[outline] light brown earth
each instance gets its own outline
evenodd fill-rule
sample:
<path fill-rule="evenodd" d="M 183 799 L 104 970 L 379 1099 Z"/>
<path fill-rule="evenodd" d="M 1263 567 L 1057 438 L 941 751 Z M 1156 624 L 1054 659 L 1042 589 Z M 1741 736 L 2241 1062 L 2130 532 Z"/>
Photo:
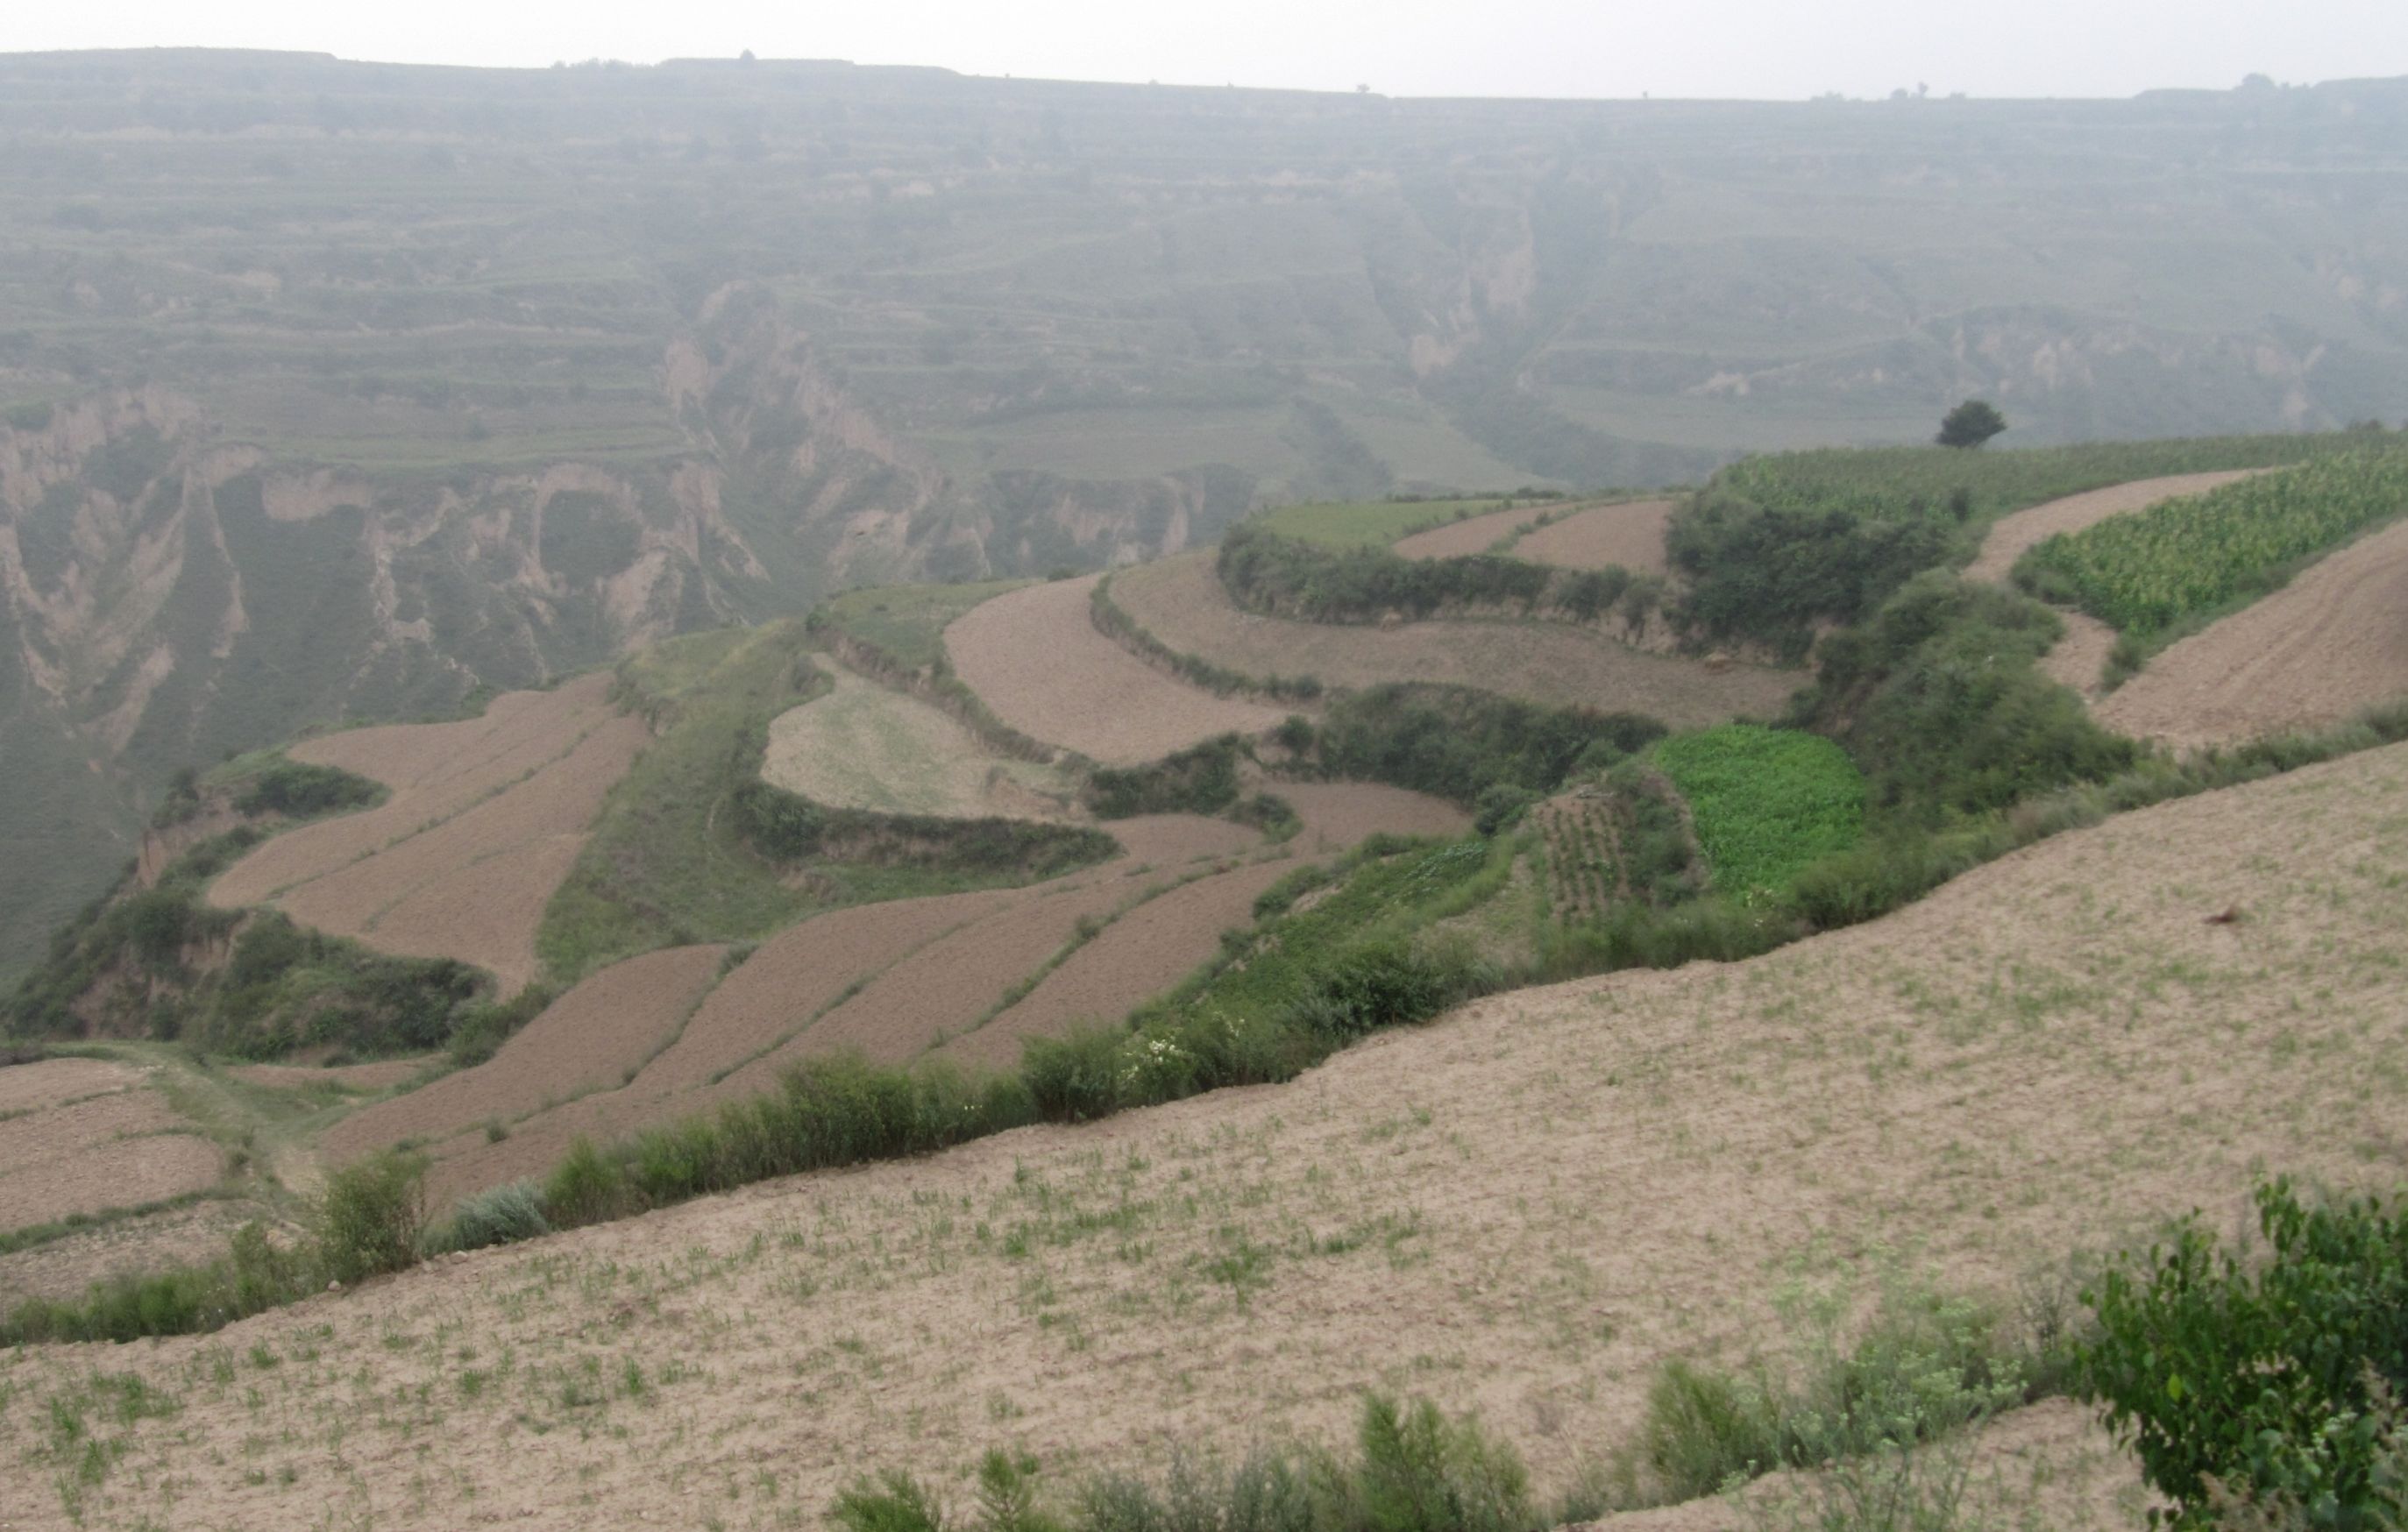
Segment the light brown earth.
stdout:
<path fill-rule="evenodd" d="M 1550 704 L 1641 712 L 1676 728 L 1705 726 L 1739 716 L 1773 717 L 1803 678 L 1801 673 L 1744 665 L 1713 669 L 1701 661 L 1646 652 L 1570 625 L 1540 622 L 1427 621 L 1390 627 L 1302 623 L 1245 613 L 1230 603 L 1215 574 L 1209 550 L 1132 568 L 1117 575 L 1111 592 L 1121 607 L 1170 648 L 1250 675 L 1312 673 L 1331 686 L 1362 687 L 1402 680 L 1468 685 Z"/>
<path fill-rule="evenodd" d="M 2229 743 L 2261 736 L 2339 723 L 2365 709 L 2408 696 L 2408 520 L 2403 520 L 2329 554 L 2275 593 L 2167 648 L 2095 709 L 2100 722 L 2120 732 L 2181 747 Z"/>
<path fill-rule="evenodd" d="M 1964 571 L 1964 579 L 1996 583 L 2005 581 L 2024 551 L 2052 536 L 2076 532 L 2112 516 L 2142 510 L 2167 500 L 2199 494 L 2267 470 L 2250 469 L 2178 475 L 2132 481 L 2061 498 L 2000 518 L 1985 534 L 1979 555 Z"/>
<path fill-rule="evenodd" d="M 12 1230 L 114 1209 L 137 1207 L 201 1191 L 218 1183 L 223 1168 L 217 1146 L 194 1132 L 164 1132 L 95 1143 L 72 1155 L 44 1157 L 0 1173 L 0 1230 Z"/>
<path fill-rule="evenodd" d="M 2230 1229 L 2260 1171 L 2281 1168 L 2342 1188 L 2396 1187 L 2408 1173 L 2408 912 L 2391 886 L 2408 857 L 2408 746 L 2129 815 L 1983 866 L 1894 916 L 1738 965 L 1611 977 L 1497 997 L 1351 1050 L 1289 1085 L 1220 1094 L 1077 1128 L 1028 1128 L 931 1158 L 771 1183 L 634 1220 L 438 1265 L 197 1338 L 121 1348 L 36 1347 L 12 1359 L 0 1425 L 25 1528 L 66 1525 L 47 1411 L 98 1367 L 139 1375 L 175 1396 L 175 1415 L 101 1426 L 116 1455 L 80 1504 L 90 1525 L 310 1526 L 334 1504 L 356 1524 L 691 1525 L 698 1502 L 731 1528 L 812 1523 L 853 1474 L 894 1465 L 930 1473 L 956 1498 L 987 1446 L 1025 1447 L 1056 1471 L 1163 1468 L 1174 1449 L 1235 1451 L 1272 1434 L 1340 1439 L 1365 1386 L 1472 1406 L 1528 1456 L 1542 1488 L 1630 1438 L 1658 1365 L 1671 1355 L 1734 1363 L 1782 1341 L 1774 1296 L 1798 1281 L 1868 1292 L 1886 1261 L 1963 1291 L 2011 1298 L 2017 1281 L 2075 1251 L 2112 1248 L 2193 1207 Z M 2000 1423 L 2050 1468 L 2114 1477 L 2061 1408 Z M 2108 1486 L 2048 1525 L 2137 1525 L 2138 1506 Z M 1713 1527 L 1694 1510 L 1632 1527 Z"/>
<path fill-rule="evenodd" d="M 1267 789 L 1288 801 L 1304 826 L 1292 843 L 1297 850 L 1312 852 L 1341 851 L 1379 833 L 1445 838 L 1458 836 L 1470 829 L 1470 819 L 1455 807 L 1430 795 L 1380 784 L 1357 782 L 1273 782 Z"/>
<path fill-rule="evenodd" d="M 612 965 L 573 987 L 525 1025 L 486 1062 L 442 1077 L 422 1088 L 356 1111 L 330 1128 L 322 1140 L 325 1153 L 340 1160 L 404 1139 L 434 1139 L 488 1121 L 508 1122 L 581 1094 L 618 1088 L 666 1044 L 718 975 L 724 946 L 698 945 L 663 950 Z"/>
<path fill-rule="evenodd" d="M 830 692 L 782 714 L 771 723 L 761 774 L 768 782 L 829 806 L 887 813 L 953 817 L 1069 818 L 1073 782 L 1058 768 L 994 754 L 963 724 L 931 705 L 871 682 L 830 660 L 821 659 L 833 682 Z"/>
<path fill-rule="evenodd" d="M 141 1071 L 122 1064 L 96 1058 L 66 1057 L 36 1060 L 26 1064 L 0 1067 L 0 1115 L 56 1107 L 82 1098 L 129 1088 L 141 1082 Z"/>
<path fill-rule="evenodd" d="M 230 1235 L 261 1214 L 256 1203 L 205 1200 L 187 1207 L 100 1224 L 0 1257 L 0 1310 L 11 1307 L 17 1298 L 34 1296 L 61 1300 L 82 1296 L 91 1284 L 122 1275 L 142 1275 L 181 1265 L 204 1263 L 224 1254 Z"/>
<path fill-rule="evenodd" d="M 1670 569 L 1665 548 L 1665 532 L 1676 502 L 1662 499 L 1608 505 L 1575 512 L 1522 537 L 1512 549 L 1512 557 L 1583 571 L 1618 566 L 1635 574 L 1665 575 Z"/>
<path fill-rule="evenodd" d="M 1224 733 L 1261 734 L 1283 721 L 1288 710 L 1220 696 L 1171 678 L 1135 656 L 1095 628 L 1090 613 L 1090 593 L 1101 576 L 1027 586 L 983 603 L 947 627 L 943 642 L 955 673 L 1003 723 L 1035 738 L 1117 766 L 1140 764 Z"/>
<path fill-rule="evenodd" d="M 280 1089 L 303 1089 L 319 1086 L 334 1086 L 351 1091 L 381 1091 L 406 1083 L 422 1072 L 444 1067 L 440 1054 L 421 1057 L 382 1060 L 348 1066 L 267 1065 L 236 1066 L 226 1070 L 227 1075 L 247 1083 Z"/>
<path fill-rule="evenodd" d="M 1500 541 L 1526 528 L 1550 508 L 1543 506 L 1525 506 L 1468 518 L 1403 537 L 1392 545 L 1394 551 L 1408 558 L 1429 559 L 1466 557 L 1485 552 Z"/>
<path fill-rule="evenodd" d="M 393 788 L 391 800 L 375 809 L 303 827 L 271 840 L 230 869 L 210 890 L 211 902 L 222 908 L 271 900 L 297 921 L 397 955 L 451 958 L 493 971 L 505 995 L 523 988 L 537 973 L 534 938 L 544 907 L 581 849 L 599 803 L 650 738 L 642 723 L 609 708 L 606 677 L 586 677 L 563 686 L 472 723 L 355 730 L 295 747 L 294 755 L 361 770 Z"/>

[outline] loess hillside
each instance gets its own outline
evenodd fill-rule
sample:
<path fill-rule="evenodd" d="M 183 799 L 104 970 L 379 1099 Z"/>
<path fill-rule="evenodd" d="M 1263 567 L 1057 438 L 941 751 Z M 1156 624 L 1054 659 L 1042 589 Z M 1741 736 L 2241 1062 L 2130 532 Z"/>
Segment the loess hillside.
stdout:
<path fill-rule="evenodd" d="M 670 633 L 786 610 L 843 585 L 1094 567 L 1203 544 L 1255 504 L 1391 491 L 1693 481 L 1735 452 L 1813 442 L 1920 440 L 1945 402 L 1978 392 L 2000 399 L 2024 439 L 2319 426 L 2404 414 L 2399 180 L 2408 93 L 2386 81 L 2092 103 L 1578 104 L 1459 102 L 1025 82 L 810 62 L 470 71 L 352 64 L 317 55 L 159 51 L 0 57 L 0 771 L 19 786 L 0 808 L 0 974 L 106 881 L 173 773 L 333 719 L 439 717 Z"/>

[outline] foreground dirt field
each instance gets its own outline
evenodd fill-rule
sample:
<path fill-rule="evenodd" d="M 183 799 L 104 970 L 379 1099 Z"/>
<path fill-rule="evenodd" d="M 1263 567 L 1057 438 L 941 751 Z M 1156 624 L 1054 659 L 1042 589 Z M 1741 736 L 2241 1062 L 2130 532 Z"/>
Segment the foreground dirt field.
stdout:
<path fill-rule="evenodd" d="M 2337 723 L 2368 708 L 2408 696 L 2408 521 L 2402 521 L 2340 550 L 2307 569 L 2283 589 L 2167 649 L 2096 708 L 2100 721 L 2120 732 L 2184 746 L 2226 743 L 2286 730 Z"/>
<path fill-rule="evenodd" d="M 278 837 L 229 869 L 210 889 L 210 901 L 227 908 L 271 900 L 301 923 L 400 955 L 452 958 L 494 972 L 505 995 L 523 987 L 536 974 L 534 938 L 545 905 L 582 848 L 590 820 L 649 738 L 641 721 L 617 714 L 608 702 L 606 675 L 569 681 L 555 692 L 498 698 L 487 717 L 467 723 L 359 730 L 296 747 L 293 754 L 370 775 L 394 790 L 388 802 L 375 809 L 311 824 Z"/>
<path fill-rule="evenodd" d="M 1704 726 L 1740 715 L 1768 717 L 1777 714 L 1803 674 L 1743 665 L 1714 670 L 1698 661 L 1650 653 L 1562 623 L 1426 621 L 1394 627 L 1308 623 L 1258 616 L 1234 608 L 1219 582 L 1209 550 L 1133 568 L 1117 575 L 1111 592 L 1121 607 L 1171 648 L 1250 675 L 1312 673 L 1331 685 L 1360 687 L 1400 680 L 1465 684 L 1549 703 L 1641 712 L 1676 728 Z"/>
<path fill-rule="evenodd" d="M 2073 1252 L 2118 1246 L 2190 1207 L 2232 1226 L 2260 1170 L 2282 1168 L 2344 1187 L 2395 1186 L 2408 1170 L 2408 911 L 2392 886 L 2408 857 L 2408 748 L 2393 748 L 2067 835 L 1971 874 L 1899 915 L 1742 964 L 1584 981 L 1480 1002 L 1425 1029 L 1378 1038 L 1291 1084 L 1202 1098 L 1076 1129 L 1028 1129 L 931 1159 L 797 1180 L 435 1267 L 198 1338 L 121 1348 L 39 1348 L 0 1360 L 0 1450 L 15 1456 L 19 1527 L 66 1525 L 47 1411 L 103 1368 L 165 1390 L 175 1414 L 99 1427 L 118 1450 L 101 1483 L 71 1490 L 89 1525 L 350 1525 L 690 1524 L 701 1496 L 730 1528 L 810 1525 L 853 1473 L 894 1464 L 935 1473 L 953 1493 L 987 1445 L 1025 1446 L 1053 1468 L 1161 1468 L 1174 1448 L 1235 1450 L 1275 1431 L 1338 1438 L 1366 1385 L 1477 1406 L 1552 1484 L 1632 1431 L 1657 1364 L 1674 1354 L 1735 1362 L 1779 1337 L 1772 1298 L 1794 1281 L 1870 1286 L 1885 1262 L 1999 1297 Z M 2057 1412 L 2011 1423 L 2079 1472 L 2096 1442 Z M 2114 1490 L 2044 1525 L 2137 1525 L 2137 1496 Z M 1633 1526 L 1723 1525 L 1698 1507 Z"/>
<path fill-rule="evenodd" d="M 1287 710 L 1216 695 L 1174 679 L 1129 653 L 1096 629 L 1090 616 L 1090 594 L 1100 576 L 1029 586 L 984 603 L 947 627 L 943 642 L 955 672 L 1004 723 L 1027 735 L 1110 765 L 1139 765 L 1225 732 L 1261 733 L 1283 720 Z"/>

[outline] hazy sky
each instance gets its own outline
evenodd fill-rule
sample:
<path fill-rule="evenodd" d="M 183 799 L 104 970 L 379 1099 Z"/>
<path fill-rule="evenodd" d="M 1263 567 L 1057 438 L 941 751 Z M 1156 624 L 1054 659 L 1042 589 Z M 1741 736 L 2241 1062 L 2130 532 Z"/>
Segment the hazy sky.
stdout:
<path fill-rule="evenodd" d="M 931 64 L 979 74 L 1347 90 L 1361 82 L 1393 94 L 1801 97 L 1833 90 L 1862 97 L 1916 85 L 1979 95 L 2124 95 L 2157 85 L 2228 87 L 2254 70 L 2288 82 L 2408 73 L 2408 0 L 2022 0 L 2002 6 L 1930 0 L 655 0 L 638 6 L 534 0 L 209 0 L 28 3 L 0 7 L 0 50 L 198 44 L 312 50 L 366 59 L 513 66 L 603 57 L 647 63 L 680 55 L 846 58 L 859 63 Z"/>

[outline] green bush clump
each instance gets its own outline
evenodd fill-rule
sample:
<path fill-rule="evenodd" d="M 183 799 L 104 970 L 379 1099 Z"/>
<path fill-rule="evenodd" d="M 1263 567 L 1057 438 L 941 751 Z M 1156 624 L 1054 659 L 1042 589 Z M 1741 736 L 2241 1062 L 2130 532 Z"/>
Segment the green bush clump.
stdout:
<path fill-rule="evenodd" d="M 1865 781 L 1844 750 L 1818 735 L 1738 723 L 1671 737 L 1653 746 L 1649 758 L 1668 775 L 1688 803 L 1715 890 L 1746 901 L 1780 893 L 1811 863 L 1856 845 L 1863 831 Z"/>
<path fill-rule="evenodd" d="M 1244 739 L 1229 733 L 1169 755 L 1154 764 L 1127 768 L 1096 767 L 1091 775 L 1085 793 L 1090 807 L 1098 818 L 1109 820 L 1160 813 L 1216 813 L 1237 802 L 1240 787 L 1239 763 L 1249 753 Z"/>
<path fill-rule="evenodd" d="M 438 1243 L 441 1249 L 465 1251 L 525 1240 L 552 1232 L 552 1225 L 546 1214 L 544 1189 L 534 1181 L 521 1181 L 501 1185 L 463 1199 L 455 1208 Z"/>
<path fill-rule="evenodd" d="M 2395 1525 L 2401 1485 L 2385 1482 L 2398 1459 L 2384 1407 L 2408 1382 L 2408 1215 L 2372 1196 L 2314 1205 L 2279 1179 L 2259 1188 L 2256 1199 L 2265 1258 L 2243 1260 L 2192 1216 L 2144 1254 L 2108 1269 L 2086 1297 L 2097 1311 L 2097 1331 L 2077 1347 L 2078 1377 L 2086 1395 L 2105 1404 L 2107 1421 L 2135 1446 L 2150 1482 L 2176 1503 L 2178 1526 L 2210 1526 L 2214 1486 L 2293 1507 L 2306 1526 L 2342 1529 Z"/>
<path fill-rule="evenodd" d="M 2121 631 L 2147 637 L 2194 616 L 2261 594 L 2282 582 L 2290 567 L 2408 509 L 2408 452 L 2378 449 L 2321 458 L 2302 465 L 2230 483 L 2202 494 L 2176 499 L 2049 538 L 2026 553 L 2016 568 L 2018 581 L 2054 595 L 2066 596 Z"/>
<path fill-rule="evenodd" d="M 1418 621 L 1455 609 L 1504 608 L 1592 623 L 1617 609 L 1627 625 L 1641 622 L 1661 597 L 1662 582 L 1616 566 L 1598 570 L 1565 570 L 1493 553 L 1438 559 L 1409 559 L 1372 544 L 1338 545 L 1283 534 L 1261 519 L 1231 528 L 1221 544 L 1215 570 L 1235 605 L 1247 609 L 1314 623 L 1374 623 L 1397 616 Z"/>
<path fill-rule="evenodd" d="M 233 800 L 235 809 L 247 815 L 276 813 L 300 820 L 372 806 L 385 799 L 385 788 L 372 780 L 335 767 L 298 762 L 278 754 L 250 776 Z"/>
<path fill-rule="evenodd" d="M 2078 697 L 2037 669 L 2062 629 L 2057 616 L 2024 595 L 1934 570 L 1907 583 L 1863 626 L 1825 639 L 1816 685 L 1799 697 L 1791 722 L 1839 739 L 1869 778 L 1874 815 L 1930 826 L 2086 781 L 2104 780 L 2136 766 L 2138 748 L 2095 724 Z"/>
<path fill-rule="evenodd" d="M 1501 783 L 1543 795 L 1560 784 L 1575 766 L 1600 746 L 1627 754 L 1664 736 L 1664 725 L 1640 715 L 1544 707 L 1467 687 L 1395 683 L 1346 694 L 1330 704 L 1317 740 L 1313 764 L 1327 776 L 1382 781 L 1430 794 L 1475 809 L 1484 792 Z"/>
<path fill-rule="evenodd" d="M 736 825 L 749 845 L 768 861 L 790 865 L 824 858 L 853 865 L 1009 876 L 1032 881 L 1052 877 L 1118 854 L 1119 848 L 1110 836 L 1092 828 L 1008 818 L 966 818 L 887 813 L 824 806 L 755 777 L 738 785 L 731 795 Z"/>
<path fill-rule="evenodd" d="M 389 1153 L 367 1156 L 330 1174 L 320 1219 L 320 1260 L 331 1279 L 351 1284 L 371 1276 L 403 1269 L 416 1262 L 420 1238 L 424 1229 L 423 1177 L 428 1162 L 421 1155 Z"/>

